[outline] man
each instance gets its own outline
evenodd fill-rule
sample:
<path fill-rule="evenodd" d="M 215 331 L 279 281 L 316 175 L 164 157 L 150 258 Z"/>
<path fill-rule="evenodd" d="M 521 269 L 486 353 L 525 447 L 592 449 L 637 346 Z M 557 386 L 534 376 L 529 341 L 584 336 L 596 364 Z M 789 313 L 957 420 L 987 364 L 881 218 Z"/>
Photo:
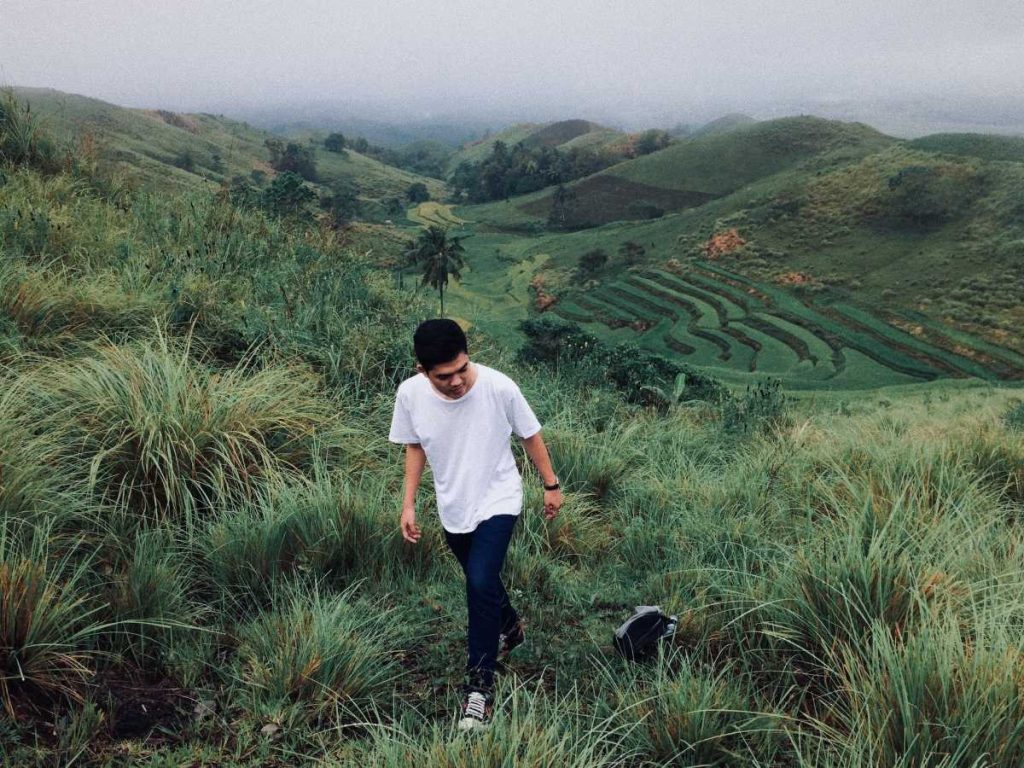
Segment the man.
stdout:
<path fill-rule="evenodd" d="M 438 510 L 447 544 L 460 563 L 466 579 L 468 622 L 468 651 L 467 674 L 459 728 L 467 731 L 487 726 L 492 713 L 494 674 L 499 654 L 503 657 L 526 639 L 522 624 L 499 577 L 513 529 L 522 507 L 522 481 L 511 450 L 510 435 L 517 435 L 544 482 L 544 512 L 547 519 L 555 518 L 562 504 L 562 494 L 540 431 L 542 427 L 514 381 L 497 370 L 469 361 L 465 334 L 455 322 L 444 318 L 422 322 L 413 335 L 418 374 L 404 381 L 398 388 L 389 441 L 406 445 L 404 495 L 400 523 L 404 540 L 414 544 L 422 537 L 416 521 L 415 496 L 425 464 L 428 460 L 434 477 Z"/>

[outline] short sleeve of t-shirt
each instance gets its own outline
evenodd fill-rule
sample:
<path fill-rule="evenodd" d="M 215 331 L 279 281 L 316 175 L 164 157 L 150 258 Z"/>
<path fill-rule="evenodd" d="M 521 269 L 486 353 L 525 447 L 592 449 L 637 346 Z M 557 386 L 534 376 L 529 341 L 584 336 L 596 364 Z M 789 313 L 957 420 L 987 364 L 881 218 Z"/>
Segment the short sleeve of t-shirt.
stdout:
<path fill-rule="evenodd" d="M 400 393 L 396 398 L 388 441 L 402 444 L 419 443 L 420 439 L 416 434 L 404 396 Z"/>
<path fill-rule="evenodd" d="M 540 431 L 542 426 L 517 385 L 513 384 L 508 390 L 507 416 L 513 432 L 520 438 L 528 438 Z"/>

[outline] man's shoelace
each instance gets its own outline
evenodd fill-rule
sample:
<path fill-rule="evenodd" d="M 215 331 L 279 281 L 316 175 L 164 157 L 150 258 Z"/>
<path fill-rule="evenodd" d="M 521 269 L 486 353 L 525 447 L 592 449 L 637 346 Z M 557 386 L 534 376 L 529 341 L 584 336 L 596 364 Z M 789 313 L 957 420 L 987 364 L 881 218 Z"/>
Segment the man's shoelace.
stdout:
<path fill-rule="evenodd" d="M 468 717 L 471 717 L 482 720 L 485 716 L 485 712 L 486 700 L 483 694 L 472 692 L 468 696 L 464 714 Z"/>

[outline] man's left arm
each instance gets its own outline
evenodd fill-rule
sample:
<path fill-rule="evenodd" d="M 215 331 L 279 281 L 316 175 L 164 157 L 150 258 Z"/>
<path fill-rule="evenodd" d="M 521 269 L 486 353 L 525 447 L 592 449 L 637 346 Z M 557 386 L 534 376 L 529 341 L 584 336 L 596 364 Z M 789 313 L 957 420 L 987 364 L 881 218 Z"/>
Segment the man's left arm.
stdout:
<path fill-rule="evenodd" d="M 540 475 L 545 486 L 558 484 L 558 479 L 552 468 L 549 453 L 539 431 L 530 437 L 521 439 L 524 448 Z M 560 488 L 555 490 L 545 490 L 544 497 L 544 513 L 546 519 L 553 519 L 558 513 L 563 502 L 562 492 Z"/>

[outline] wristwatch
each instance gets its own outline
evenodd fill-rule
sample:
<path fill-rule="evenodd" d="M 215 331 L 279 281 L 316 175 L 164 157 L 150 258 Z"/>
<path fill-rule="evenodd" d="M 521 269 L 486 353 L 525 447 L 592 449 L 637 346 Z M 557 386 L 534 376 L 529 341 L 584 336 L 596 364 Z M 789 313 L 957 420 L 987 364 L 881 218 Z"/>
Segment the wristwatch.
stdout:
<path fill-rule="evenodd" d="M 544 483 L 543 487 L 545 491 L 552 491 L 560 489 L 560 484 L 556 476 L 556 479 L 554 483 L 550 485 Z"/>

